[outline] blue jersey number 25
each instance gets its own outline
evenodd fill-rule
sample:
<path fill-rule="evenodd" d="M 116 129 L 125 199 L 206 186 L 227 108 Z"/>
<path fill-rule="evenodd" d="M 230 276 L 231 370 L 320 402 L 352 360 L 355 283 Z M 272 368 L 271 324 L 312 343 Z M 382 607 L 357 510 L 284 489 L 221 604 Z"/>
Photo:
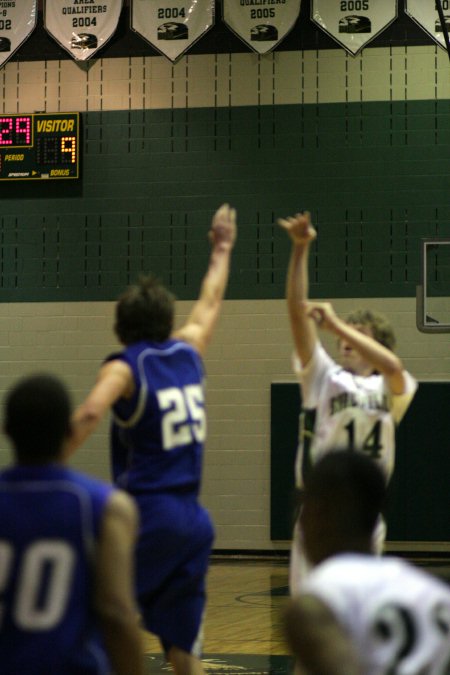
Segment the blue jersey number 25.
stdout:
<path fill-rule="evenodd" d="M 191 384 L 181 388 L 171 387 L 157 391 L 157 399 L 162 415 L 162 440 L 164 450 L 170 450 L 176 447 L 187 445 L 194 441 L 204 442 L 206 435 L 206 420 L 203 387 L 199 384 Z"/>

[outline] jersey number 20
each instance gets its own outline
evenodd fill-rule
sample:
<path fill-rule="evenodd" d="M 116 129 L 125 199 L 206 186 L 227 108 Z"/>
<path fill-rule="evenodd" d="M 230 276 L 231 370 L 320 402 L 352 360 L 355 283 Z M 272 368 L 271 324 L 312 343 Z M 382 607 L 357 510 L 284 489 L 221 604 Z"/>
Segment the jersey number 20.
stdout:
<path fill-rule="evenodd" d="M 25 631 L 37 631 L 50 630 L 57 626 L 66 609 L 69 593 L 71 588 L 75 557 L 73 550 L 66 542 L 53 540 L 37 540 L 26 548 L 18 564 L 18 575 L 11 608 L 12 618 L 17 627 Z M 12 569 L 17 563 L 13 546 L 8 541 L 0 540 L 0 592 L 9 586 Z M 5 609 L 0 602 L 0 627 Z"/>

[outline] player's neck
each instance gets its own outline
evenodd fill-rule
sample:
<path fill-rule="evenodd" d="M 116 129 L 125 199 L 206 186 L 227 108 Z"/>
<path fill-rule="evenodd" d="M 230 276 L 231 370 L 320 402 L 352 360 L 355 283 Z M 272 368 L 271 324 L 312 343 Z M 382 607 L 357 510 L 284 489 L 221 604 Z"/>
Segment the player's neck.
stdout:
<path fill-rule="evenodd" d="M 318 556 L 314 562 L 314 566 L 319 564 L 337 555 L 350 554 L 369 555 L 373 555 L 371 539 L 369 539 L 365 538 L 355 538 L 344 543 L 342 542 L 334 542 L 334 546 L 329 546 L 327 551 Z"/>
<path fill-rule="evenodd" d="M 361 377 L 369 377 L 375 373 L 373 366 L 371 364 L 367 364 L 367 365 L 352 369 L 350 368 L 345 369 L 347 370 L 353 374 L 353 375 Z"/>

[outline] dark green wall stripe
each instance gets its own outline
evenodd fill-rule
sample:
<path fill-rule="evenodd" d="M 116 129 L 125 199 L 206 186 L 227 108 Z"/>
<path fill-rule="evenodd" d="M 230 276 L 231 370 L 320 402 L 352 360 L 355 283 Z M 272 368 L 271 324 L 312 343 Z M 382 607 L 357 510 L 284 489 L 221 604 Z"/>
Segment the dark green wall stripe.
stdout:
<path fill-rule="evenodd" d="M 206 233 L 213 210 L 224 200 L 238 208 L 240 228 L 228 298 L 282 298 L 289 246 L 286 236 L 275 224 L 277 217 L 305 208 L 311 209 L 320 234 L 312 259 L 312 293 L 317 297 L 413 297 L 419 280 L 420 238 L 450 235 L 449 172 L 450 128 L 450 101 L 433 101 L 277 106 L 199 109 L 90 112 L 82 115 L 84 155 L 81 181 L 1 183 L 0 259 L 0 301 L 110 300 L 141 271 L 151 270 L 160 275 L 181 299 L 195 298 L 207 258 Z"/>

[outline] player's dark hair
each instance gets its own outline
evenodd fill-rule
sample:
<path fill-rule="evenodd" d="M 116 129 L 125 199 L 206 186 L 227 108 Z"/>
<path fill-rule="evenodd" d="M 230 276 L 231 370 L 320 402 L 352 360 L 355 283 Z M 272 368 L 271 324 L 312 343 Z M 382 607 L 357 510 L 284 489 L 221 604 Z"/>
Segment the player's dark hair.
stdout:
<path fill-rule="evenodd" d="M 350 451 L 336 450 L 328 453 L 313 466 L 305 486 L 305 497 L 310 499 L 317 500 L 326 506 L 329 513 L 333 513 L 335 523 L 340 523 L 339 529 L 345 535 L 370 536 L 379 516 L 383 509 L 386 496 L 386 480 L 382 471 L 375 461 L 369 458 L 359 451 Z"/>
<path fill-rule="evenodd" d="M 152 275 L 140 277 L 136 285 L 131 286 L 119 297 L 116 308 L 115 332 L 122 344 L 127 345 L 146 340 L 160 342 L 166 340 L 172 332 L 174 317 L 174 297 L 156 277 Z"/>
<path fill-rule="evenodd" d="M 20 380 L 10 391 L 6 396 L 4 410 L 4 431 L 12 441 L 16 458 L 19 463 L 40 464 L 50 462 L 56 459 L 60 456 L 63 441 L 70 433 L 71 404 L 67 389 L 60 380 L 49 374 L 36 374 Z"/>
<path fill-rule="evenodd" d="M 381 313 L 366 309 L 356 309 L 347 316 L 346 323 L 354 325 L 358 324 L 369 327 L 371 329 L 374 339 L 381 344 L 392 351 L 394 350 L 396 342 L 395 334 L 391 325 L 387 318 Z"/>

